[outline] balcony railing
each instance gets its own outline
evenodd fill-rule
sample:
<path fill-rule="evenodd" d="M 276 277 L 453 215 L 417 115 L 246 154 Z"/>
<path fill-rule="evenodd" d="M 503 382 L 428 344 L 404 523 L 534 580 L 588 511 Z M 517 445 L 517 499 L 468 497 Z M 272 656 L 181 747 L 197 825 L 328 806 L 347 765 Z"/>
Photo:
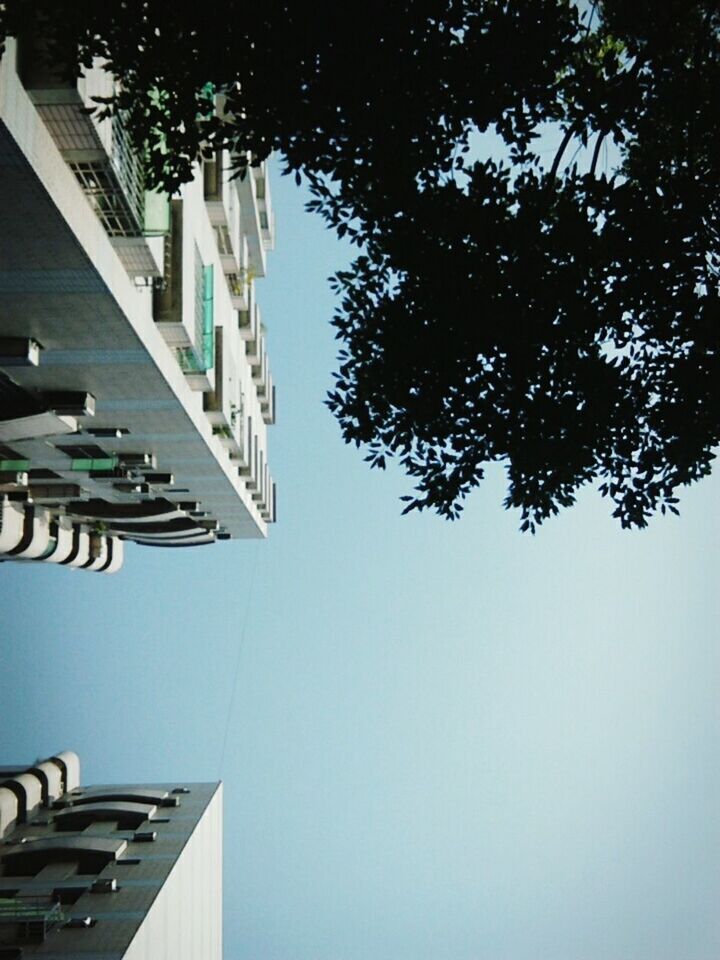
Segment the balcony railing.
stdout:
<path fill-rule="evenodd" d="M 114 92 L 115 82 L 98 60 L 78 81 L 68 80 L 61 69 L 47 65 L 42 39 L 27 37 L 20 44 L 21 78 L 42 119 L 130 273 L 150 276 L 159 275 L 158 265 L 143 238 L 165 234 L 169 226 L 169 202 L 167 197 L 145 190 L 144 159 L 132 145 L 123 116 L 118 115 L 100 120 L 92 111 L 97 105 L 96 97 L 106 98 Z"/>
<path fill-rule="evenodd" d="M 194 355 L 198 365 L 196 369 L 205 371 L 213 368 L 215 356 L 214 305 L 214 268 L 212 264 L 208 265 L 203 264 L 197 246 L 195 252 L 195 328 L 194 347 L 189 350 Z"/>
<path fill-rule="evenodd" d="M 0 896 L 0 927 L 15 926 L 17 930 L 14 938 L 15 942 L 29 941 L 43 941 L 47 933 L 52 927 L 64 922 L 66 918 L 60 904 L 41 897 L 19 896 L 9 898 Z"/>
<path fill-rule="evenodd" d="M 104 123 L 110 123 L 110 150 L 97 149 L 97 156 L 81 158 L 73 156 L 68 150 L 67 161 L 110 237 L 141 236 L 144 231 L 145 197 L 143 163 L 130 142 L 122 116 L 115 116 Z M 77 121 L 86 125 L 90 136 L 93 119 L 80 113 Z M 95 134 L 98 149 L 102 147 L 99 129 Z"/>

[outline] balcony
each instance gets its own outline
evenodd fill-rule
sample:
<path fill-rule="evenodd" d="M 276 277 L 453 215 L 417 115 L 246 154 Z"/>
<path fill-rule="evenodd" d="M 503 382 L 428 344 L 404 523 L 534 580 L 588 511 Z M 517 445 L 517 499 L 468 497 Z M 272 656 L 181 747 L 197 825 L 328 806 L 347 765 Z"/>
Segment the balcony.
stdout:
<path fill-rule="evenodd" d="M 205 205 L 211 224 L 226 227 L 230 226 L 227 204 L 229 197 L 229 185 L 225 183 L 223 151 L 218 151 L 214 157 L 203 161 L 203 184 Z"/>
<path fill-rule="evenodd" d="M 17 896 L 13 897 L 0 897 L 0 944 L 9 946 L 15 944 L 43 942 L 51 928 L 66 921 L 60 903 L 50 901 L 48 897 Z"/>
<path fill-rule="evenodd" d="M 265 162 L 258 168 L 253 170 L 255 181 L 255 191 L 261 235 L 265 250 L 273 250 L 275 246 L 275 219 L 272 207 L 270 190 Z"/>
<path fill-rule="evenodd" d="M 215 225 L 214 230 L 219 256 L 223 270 L 226 275 L 237 275 L 240 269 L 237 256 L 232 242 L 229 227 L 222 225 Z"/>
<path fill-rule="evenodd" d="M 250 286 L 251 280 L 247 271 L 240 269 L 239 271 L 227 273 L 225 275 L 233 309 L 240 311 L 247 311 L 250 295 Z"/>
<path fill-rule="evenodd" d="M 247 345 L 247 349 L 251 349 L 256 345 L 260 335 L 261 325 L 261 320 L 260 311 L 254 296 L 253 288 L 250 288 L 247 309 L 238 312 L 238 326 L 241 339 L 245 340 Z"/>
<path fill-rule="evenodd" d="M 162 235 L 169 229 L 169 206 L 167 197 L 145 190 L 144 161 L 133 148 L 121 116 L 100 120 L 89 111 L 98 106 L 96 99 L 112 97 L 115 91 L 115 80 L 102 67 L 99 60 L 76 81 L 67 79 L 60 68 L 54 69 L 46 62 L 42 39 L 25 37 L 19 44 L 19 68 L 20 78 L 59 151 L 74 174 L 88 201 L 98 217 L 130 276 L 161 277 L 162 265 L 157 244 L 150 239 Z"/>
<path fill-rule="evenodd" d="M 270 213 L 266 199 L 259 201 L 257 194 L 257 177 L 261 177 L 263 185 L 260 190 L 264 198 L 266 187 L 265 168 L 263 164 L 259 169 L 248 167 L 244 176 L 236 180 L 238 197 L 241 205 L 243 230 L 248 246 L 248 263 L 254 277 L 264 277 L 266 272 L 266 253 L 269 236 L 268 230 L 263 227 L 263 223 L 270 225 Z M 262 212 L 265 218 L 260 218 Z"/>
<path fill-rule="evenodd" d="M 261 510 L 261 516 L 269 523 L 275 523 L 277 518 L 276 511 L 276 486 L 275 481 L 271 479 L 270 482 L 270 488 L 268 493 L 267 504 Z"/>
<path fill-rule="evenodd" d="M 242 217 L 238 181 L 232 178 L 229 155 L 221 150 L 213 159 L 204 161 L 203 172 L 204 200 L 209 219 L 213 227 L 220 260 L 234 309 L 245 310 L 248 305 L 249 287 L 255 274 L 251 266 L 248 239 L 244 230 L 247 225 L 253 226 L 255 220 L 246 212 Z"/>
<path fill-rule="evenodd" d="M 260 330 L 255 339 L 246 343 L 246 354 L 251 366 L 252 381 L 255 386 L 265 424 L 274 422 L 274 390 L 271 377 L 263 327 L 260 323 Z"/>
<path fill-rule="evenodd" d="M 176 357 L 189 385 L 196 390 L 208 391 L 212 389 L 214 381 L 208 375 L 213 368 L 215 360 L 214 295 L 214 265 L 203 265 L 199 252 L 196 247 L 195 252 L 195 309 L 194 313 L 195 327 L 193 342 L 190 346 L 176 348 Z"/>
<path fill-rule="evenodd" d="M 267 354 L 265 347 L 265 342 L 264 337 L 260 339 L 259 354 L 256 359 L 252 364 L 252 379 L 257 388 L 257 395 L 260 400 L 265 399 L 267 392 L 267 388 L 270 376 L 269 371 L 269 364 Z"/>
<path fill-rule="evenodd" d="M 187 382 L 191 389 L 205 392 L 212 390 L 212 385 L 208 376 L 208 368 L 194 346 L 185 348 L 176 348 L 175 354 L 179 365 L 185 376 Z"/>
<path fill-rule="evenodd" d="M 173 351 L 179 366 L 192 390 L 211 391 L 214 378 L 208 375 L 215 363 L 214 293 L 214 266 L 203 264 L 197 245 L 190 261 L 195 272 L 192 285 L 193 299 L 189 304 L 183 301 L 183 200 L 173 200 L 171 208 L 171 229 L 164 241 L 164 276 L 153 292 L 153 313 L 155 321 L 165 341 Z"/>
<path fill-rule="evenodd" d="M 237 357 L 234 349 L 238 343 L 228 333 L 228 329 L 218 328 L 216 332 L 215 349 L 214 388 L 204 395 L 204 412 L 213 429 L 213 433 L 220 443 L 229 453 L 232 460 L 241 459 L 243 442 L 244 422 L 244 397 L 237 367 Z"/>
<path fill-rule="evenodd" d="M 276 521 L 275 510 L 275 491 L 276 489 L 274 481 L 270 481 L 270 487 L 267 499 L 268 502 L 260 505 L 260 514 L 266 523 L 273 523 Z"/>
<path fill-rule="evenodd" d="M 232 461 L 239 465 L 245 462 L 245 440 L 243 419 L 240 408 L 234 405 L 231 413 L 229 423 L 223 416 L 223 423 L 213 426 L 213 434 L 228 452 Z"/>
<path fill-rule="evenodd" d="M 183 201 L 179 199 L 171 201 L 169 230 L 163 241 L 163 278 L 155 284 L 153 292 L 153 313 L 154 319 L 166 343 L 171 347 L 185 346 L 191 343 L 190 333 L 184 323 L 182 287 L 183 269 Z"/>
<path fill-rule="evenodd" d="M 265 425 L 273 425 L 276 421 L 276 389 L 271 376 L 268 372 L 268 380 L 266 388 L 263 395 L 260 399 L 260 406 Z"/>

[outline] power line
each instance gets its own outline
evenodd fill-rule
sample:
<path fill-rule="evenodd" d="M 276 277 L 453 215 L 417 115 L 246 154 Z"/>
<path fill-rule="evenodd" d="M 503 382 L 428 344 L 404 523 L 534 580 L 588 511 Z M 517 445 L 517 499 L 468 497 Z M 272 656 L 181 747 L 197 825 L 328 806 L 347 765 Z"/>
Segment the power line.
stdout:
<path fill-rule="evenodd" d="M 260 547 L 260 541 L 256 541 L 255 553 L 247 595 L 246 605 L 238 642 L 235 666 L 230 698 L 228 706 L 218 770 L 218 779 L 221 779 L 228 738 L 230 723 L 236 695 L 241 657 L 252 600 Z"/>

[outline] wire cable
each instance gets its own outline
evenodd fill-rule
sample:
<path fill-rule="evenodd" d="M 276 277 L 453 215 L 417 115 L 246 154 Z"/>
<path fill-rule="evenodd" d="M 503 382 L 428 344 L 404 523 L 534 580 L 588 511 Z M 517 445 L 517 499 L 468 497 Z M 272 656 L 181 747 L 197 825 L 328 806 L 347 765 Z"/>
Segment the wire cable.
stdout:
<path fill-rule="evenodd" d="M 222 775 L 232 713 L 236 697 L 242 651 L 244 646 L 246 631 L 252 600 L 261 542 L 257 540 L 255 551 L 244 614 L 238 642 L 235 666 L 230 698 L 228 705 L 218 771 L 218 780 L 222 779 Z"/>

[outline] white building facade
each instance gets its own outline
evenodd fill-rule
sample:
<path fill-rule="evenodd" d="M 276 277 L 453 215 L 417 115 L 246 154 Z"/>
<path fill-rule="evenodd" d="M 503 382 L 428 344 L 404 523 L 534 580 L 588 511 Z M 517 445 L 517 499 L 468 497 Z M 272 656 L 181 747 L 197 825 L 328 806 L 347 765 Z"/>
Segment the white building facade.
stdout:
<path fill-rule="evenodd" d="M 28 958 L 67 960 L 85 957 L 95 960 L 222 960 L 222 789 L 220 784 L 136 784 L 81 786 L 79 758 L 67 750 L 34 766 L 0 767 L 0 959 L 9 960 Z"/>
<path fill-rule="evenodd" d="M 119 118 L 99 121 L 88 112 L 94 97 L 112 94 L 112 79 L 98 67 L 71 84 L 50 72 L 37 48 L 10 40 L 0 66 L 0 560 L 39 561 L 109 573 L 119 569 L 128 539 L 147 546 L 183 547 L 210 544 L 219 539 L 264 537 L 276 514 L 275 486 L 268 467 L 267 428 L 275 419 L 275 395 L 254 284 L 265 275 L 267 253 L 274 245 L 274 220 L 266 167 L 252 168 L 244 179 L 233 178 L 229 154 L 221 153 L 197 168 L 195 179 L 172 198 L 145 190 L 142 168 Z"/>

